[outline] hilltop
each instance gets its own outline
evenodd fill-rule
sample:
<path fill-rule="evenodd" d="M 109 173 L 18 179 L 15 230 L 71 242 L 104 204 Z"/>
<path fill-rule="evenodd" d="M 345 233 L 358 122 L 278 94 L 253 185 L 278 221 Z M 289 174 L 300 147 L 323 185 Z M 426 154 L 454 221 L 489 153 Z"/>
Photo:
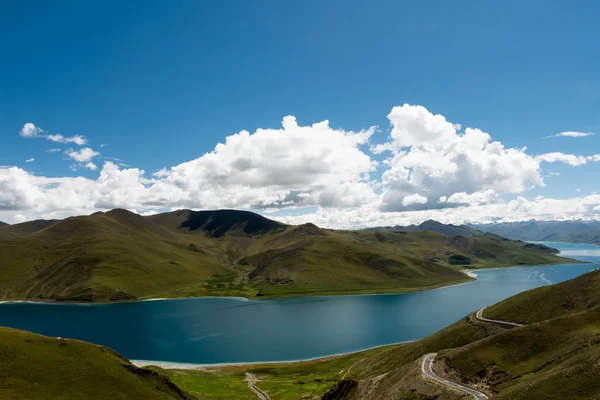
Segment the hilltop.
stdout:
<path fill-rule="evenodd" d="M 108 348 L 76 340 L 51 338 L 23 331 L 0 327 L 0 397 L 4 399 L 33 399 L 46 400 L 112 399 L 189 400 L 193 398 L 174 384 L 165 376 L 153 371 L 136 367 L 119 354 Z"/>
<path fill-rule="evenodd" d="M 574 221 L 534 221 L 512 222 L 489 224 L 472 225 L 473 228 L 486 232 L 492 233 L 516 240 L 539 241 L 571 242 L 576 243 L 591 243 L 600 244 L 600 221 L 587 220 L 578 220 Z"/>
<path fill-rule="evenodd" d="M 466 228 L 471 234 L 458 235 L 465 227 L 448 226 L 430 221 L 411 231 L 370 230 L 354 231 L 325 230 L 311 224 L 290 226 L 247 211 L 226 210 L 204 211 L 182 210 L 144 217 L 126 210 L 117 209 L 60 220 L 41 220 L 0 227 L 0 253 L 3 263 L 0 267 L 0 299 L 31 299 L 69 301 L 113 301 L 161 297 L 178 297 L 212 295 L 255 297 L 274 297 L 325 294 L 383 293 L 426 289 L 471 280 L 460 269 L 468 269 L 561 263 L 566 260 L 556 256 L 557 250 L 542 246 L 535 246 Z"/>

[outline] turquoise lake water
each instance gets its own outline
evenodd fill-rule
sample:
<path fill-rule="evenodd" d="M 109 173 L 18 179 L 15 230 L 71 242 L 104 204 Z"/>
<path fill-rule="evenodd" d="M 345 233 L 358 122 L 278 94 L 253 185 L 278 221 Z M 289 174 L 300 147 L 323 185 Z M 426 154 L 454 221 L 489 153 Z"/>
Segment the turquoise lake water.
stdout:
<path fill-rule="evenodd" d="M 255 301 L 230 298 L 200 298 L 150 301 L 99 305 L 12 303 L 0 304 L 0 325 L 23 329 L 50 336 L 79 339 L 111 347 L 131 359 L 207 364 L 241 362 L 299 360 L 360 350 L 387 344 L 417 340 L 437 331 L 485 305 L 490 305 L 525 290 L 573 278 L 600 266 L 600 248 L 590 244 L 545 243 L 561 250 L 564 256 L 591 262 L 593 264 L 570 264 L 535 267 L 520 267 L 475 271 L 478 280 L 464 284 L 435 290 L 394 295 L 343 296 L 313 297 Z"/>

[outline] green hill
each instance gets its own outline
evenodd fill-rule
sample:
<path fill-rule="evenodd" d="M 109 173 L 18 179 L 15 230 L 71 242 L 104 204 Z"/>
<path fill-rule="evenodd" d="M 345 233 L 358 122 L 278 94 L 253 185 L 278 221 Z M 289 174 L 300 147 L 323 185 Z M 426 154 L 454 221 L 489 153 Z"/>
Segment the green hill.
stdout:
<path fill-rule="evenodd" d="M 233 210 L 199 211 L 183 210 L 146 217 L 118 209 L 104 213 L 68 218 L 61 221 L 37 221 L 0 227 L 7 235 L 0 238 L 0 299 L 31 299 L 85 301 L 110 301 L 156 297 L 176 297 L 214 295 L 254 297 L 273 297 L 321 294 L 380 293 L 426 289 L 470 280 L 460 269 L 560 263 L 566 260 L 555 255 L 556 250 L 509 240 L 495 235 L 478 233 L 467 237 L 427 231 L 403 232 L 366 230 L 362 231 L 338 231 L 321 229 L 311 224 L 288 226 L 253 213 Z"/>
<path fill-rule="evenodd" d="M 70 339 L 57 339 L 17 330 L 0 327 L 0 394 L 0 398 L 5 399 L 65 400 L 94 399 L 162 400 L 193 399 L 164 376 L 150 370 L 138 368 L 117 353 L 108 348 Z"/>
<path fill-rule="evenodd" d="M 509 330 L 477 320 L 472 315 L 433 335 L 417 342 L 396 346 L 363 359 L 346 378 L 353 382 L 353 391 L 344 395 L 349 383 L 341 383 L 330 391 L 330 398 L 341 399 L 439 399 L 462 399 L 460 394 L 423 378 L 420 372 L 420 359 L 423 354 L 439 351 L 435 369 L 442 376 L 485 391 L 492 399 L 555 400 L 600 399 L 600 377 L 598 368 L 600 357 L 600 271 L 594 271 L 572 280 L 518 294 L 485 310 L 485 317 L 532 323 L 523 327 Z"/>
<path fill-rule="evenodd" d="M 36 232 L 52 225 L 58 222 L 60 220 L 35 220 L 12 225 L 0 223 L 0 240 L 23 236 L 32 234 Z"/>

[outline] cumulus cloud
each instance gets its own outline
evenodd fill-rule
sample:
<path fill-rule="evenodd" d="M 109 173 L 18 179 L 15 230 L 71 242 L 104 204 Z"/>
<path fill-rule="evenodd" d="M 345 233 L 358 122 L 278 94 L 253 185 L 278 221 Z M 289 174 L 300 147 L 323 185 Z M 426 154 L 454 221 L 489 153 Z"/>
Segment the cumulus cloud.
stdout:
<path fill-rule="evenodd" d="M 23 128 L 19 132 L 21 136 L 28 138 L 32 138 L 41 137 L 53 142 L 64 143 L 73 143 L 79 145 L 84 145 L 88 143 L 85 137 L 80 135 L 76 135 L 71 137 L 65 137 L 60 134 L 41 134 L 45 132 L 45 131 L 39 127 L 35 126 L 35 124 L 29 122 L 24 124 Z"/>
<path fill-rule="evenodd" d="M 369 143 L 376 127 L 358 131 L 334 129 L 325 121 L 303 126 L 292 116 L 284 117 L 280 128 L 241 132 L 228 136 L 211 151 L 193 160 L 148 174 L 143 170 L 123 165 L 119 159 L 104 159 L 103 165 L 98 164 L 100 153 L 89 147 L 67 150 L 64 154 L 74 161 L 73 169 L 100 170 L 97 179 L 78 177 L 48 177 L 36 175 L 17 167 L 0 168 L 0 220 L 15 221 L 22 218 L 59 218 L 119 207 L 146 213 L 167 209 L 189 208 L 200 209 L 223 208 L 251 209 L 269 213 L 287 207 L 312 210 L 309 214 L 275 218 L 290 223 L 313 222 L 326 227 L 345 228 L 414 223 L 431 218 L 449 223 L 486 222 L 491 218 L 504 220 L 574 218 L 600 218 L 600 196 L 594 195 L 569 199 L 525 198 L 522 193 L 533 187 L 543 186 L 541 163 L 557 162 L 578 165 L 600 160 L 600 154 L 589 156 L 549 153 L 536 156 L 528 154 L 525 148 L 508 148 L 480 129 L 461 126 L 420 106 L 403 105 L 392 109 L 388 116 L 391 127 L 388 142 L 378 144 Z M 44 131 L 32 124 L 23 128 L 27 137 L 44 136 Z M 373 154 L 382 154 L 385 159 L 381 164 L 373 159 Z M 46 134 L 65 144 L 67 138 Z"/>
<path fill-rule="evenodd" d="M 37 137 L 40 133 L 44 132 L 41 128 L 37 127 L 32 123 L 25 123 L 23 127 L 20 131 L 20 135 L 27 138 Z"/>
<path fill-rule="evenodd" d="M 24 161 L 27 163 L 30 163 L 35 161 L 35 158 L 30 158 Z"/>
<path fill-rule="evenodd" d="M 591 136 L 595 135 L 593 134 L 595 133 L 587 132 L 567 131 L 565 132 L 561 132 L 554 135 L 547 136 L 546 138 L 555 137 L 565 137 L 578 138 Z"/>
<path fill-rule="evenodd" d="M 66 150 L 65 153 L 68 157 L 78 162 L 83 163 L 89 162 L 97 156 L 101 154 L 88 147 L 87 147 L 77 151 L 70 149 Z"/>
<path fill-rule="evenodd" d="M 199 158 L 156 173 L 167 184 L 185 191 L 187 204 L 194 207 L 214 207 L 216 198 L 224 207 L 253 207 L 257 208 L 310 205 L 337 206 L 346 207 L 359 205 L 375 197 L 369 175 L 375 168 L 375 162 L 358 147 L 367 143 L 375 128 L 355 132 L 332 129 L 327 120 L 308 126 L 299 126 L 294 116 L 286 116 L 282 122 L 282 129 L 258 129 L 254 134 L 244 131 L 227 137 L 224 143 L 218 144 L 213 151 Z"/>
<path fill-rule="evenodd" d="M 496 195 L 509 193 L 517 194 L 536 186 L 544 185 L 538 160 L 527 154 L 525 148 L 505 148 L 502 143 L 492 140 L 489 134 L 474 128 L 466 128 L 464 132 L 459 132 L 460 125 L 451 123 L 442 115 L 434 115 L 424 107 L 405 104 L 400 107 L 394 107 L 388 117 L 392 127 L 390 141 L 381 148 L 391 151 L 392 156 L 384 162 L 390 167 L 382 176 L 383 194 L 381 208 L 385 211 L 396 211 L 452 207 L 467 200 L 480 202 L 495 199 Z M 403 200 L 408 196 L 416 194 L 428 199 L 426 203 L 418 203 Z M 455 193 L 454 199 L 461 202 L 448 201 Z M 446 201 L 439 201 L 442 197 Z"/>

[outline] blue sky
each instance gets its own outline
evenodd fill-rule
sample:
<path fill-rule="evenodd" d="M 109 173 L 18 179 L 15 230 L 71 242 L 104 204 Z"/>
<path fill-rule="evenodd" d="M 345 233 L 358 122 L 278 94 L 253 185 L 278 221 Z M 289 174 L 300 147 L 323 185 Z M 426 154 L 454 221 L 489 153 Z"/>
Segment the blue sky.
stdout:
<path fill-rule="evenodd" d="M 151 173 L 197 159 L 242 129 L 253 133 L 259 128 L 280 129 L 283 116 L 293 115 L 302 127 L 328 119 L 330 128 L 356 132 L 374 126 L 378 127 L 358 149 L 380 164 L 369 172 L 374 193 L 379 195 L 389 153 L 373 154 L 368 148 L 389 141 L 391 126 L 387 116 L 394 106 L 419 105 L 453 123 L 482 130 L 508 148 L 524 148 L 531 157 L 556 152 L 585 157 L 600 153 L 600 136 L 544 138 L 562 132 L 600 133 L 599 59 L 595 50 L 600 32 L 596 19 L 600 7 L 594 2 L 516 2 L 405 2 L 389 1 L 207 2 L 195 1 L 5 2 L 0 18 L 0 146 L 0 166 L 15 166 L 32 177 L 98 179 L 104 163 L 111 160 L 122 170 L 139 168 L 151 179 Z M 40 207 L 35 201 L 45 201 L 44 182 L 39 196 L 17 191 L 15 183 L 6 177 L 0 184 L 6 198 L 0 197 L 0 219 L 11 222 L 37 217 L 71 214 L 114 205 L 145 211 L 184 206 L 199 208 L 221 206 L 220 202 L 191 203 L 177 199 L 144 205 L 101 199 L 75 201 L 74 206 Z M 529 185 L 525 191 L 495 189 L 503 202 L 522 196 L 571 199 L 594 194 L 600 163 L 591 161 L 577 167 L 561 162 L 541 162 L 539 173 L 545 183 Z M 88 144 L 58 143 L 42 138 L 25 138 L 18 133 L 27 122 L 46 131 L 39 135 L 85 136 Z M 278 215 L 318 210 L 333 212 L 349 206 L 316 199 L 292 204 Z M 282 195 L 282 185 L 266 196 L 222 205 L 271 211 L 265 199 Z M 70 149 L 78 151 L 87 146 L 100 154 L 90 159 L 98 169 L 88 170 L 64 153 Z M 290 191 L 323 198 L 322 189 L 303 188 L 301 179 L 291 183 Z M 584 212 L 556 217 L 594 217 L 593 207 Z M 470 191 L 482 192 L 490 188 L 472 185 Z M 414 194 L 402 189 L 397 201 Z"/>

